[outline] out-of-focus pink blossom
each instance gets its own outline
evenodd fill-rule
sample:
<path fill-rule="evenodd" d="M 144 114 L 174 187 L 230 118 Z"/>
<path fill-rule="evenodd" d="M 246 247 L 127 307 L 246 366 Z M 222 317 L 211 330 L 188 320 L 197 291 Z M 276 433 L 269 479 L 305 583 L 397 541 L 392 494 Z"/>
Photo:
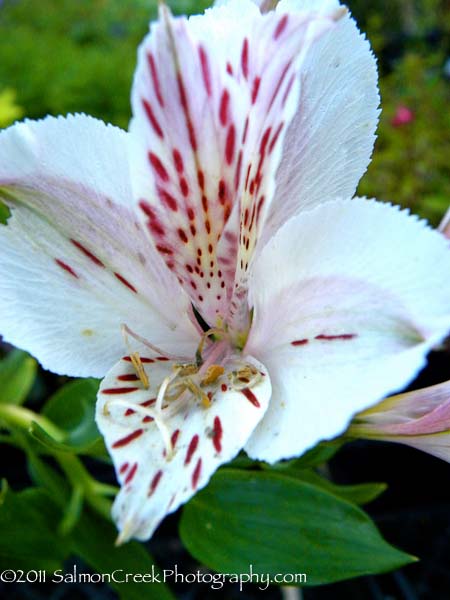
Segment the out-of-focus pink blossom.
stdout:
<path fill-rule="evenodd" d="M 395 114 L 391 121 L 392 126 L 397 127 L 401 127 L 410 123 L 415 119 L 415 114 L 411 109 L 404 105 L 399 105 L 396 110 Z"/>

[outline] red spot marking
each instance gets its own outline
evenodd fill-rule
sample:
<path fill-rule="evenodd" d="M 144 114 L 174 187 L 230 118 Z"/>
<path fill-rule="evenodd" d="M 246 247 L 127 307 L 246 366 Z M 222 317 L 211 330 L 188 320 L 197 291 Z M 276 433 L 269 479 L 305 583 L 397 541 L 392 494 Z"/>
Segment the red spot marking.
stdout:
<path fill-rule="evenodd" d="M 291 65 L 291 61 L 289 61 L 285 66 L 279 79 L 278 82 L 275 87 L 274 90 L 268 109 L 269 112 L 280 90 L 282 84 L 284 80 Z"/>
<path fill-rule="evenodd" d="M 197 174 L 197 178 L 199 186 L 201 190 L 204 190 L 204 186 L 205 180 L 204 174 L 202 170 L 198 170 Z"/>
<path fill-rule="evenodd" d="M 162 226 L 158 221 L 151 221 L 149 225 L 150 230 L 157 235 L 162 236 L 166 233 Z"/>
<path fill-rule="evenodd" d="M 202 463 L 202 459 L 200 457 L 198 460 L 195 468 L 192 475 L 192 488 L 195 490 L 197 487 L 201 472 Z"/>
<path fill-rule="evenodd" d="M 176 212 L 178 209 L 177 203 L 174 197 L 165 190 L 161 188 L 158 188 L 158 192 L 160 197 L 163 202 L 168 208 L 174 212 Z"/>
<path fill-rule="evenodd" d="M 80 243 L 73 239 L 71 239 L 72 244 L 80 250 L 86 256 L 93 262 L 97 265 L 103 267 L 105 267 L 104 263 L 96 257 L 96 256 Z"/>
<path fill-rule="evenodd" d="M 163 181 L 168 182 L 169 180 L 169 176 L 166 169 L 157 155 L 149 151 L 148 156 L 149 161 L 155 172 Z"/>
<path fill-rule="evenodd" d="M 140 357 L 140 361 L 143 363 L 153 363 L 154 361 L 154 359 L 145 357 Z M 132 362 L 130 356 L 126 356 L 121 359 L 127 362 Z"/>
<path fill-rule="evenodd" d="M 194 270 L 191 265 L 186 265 L 186 269 L 189 273 L 193 273 Z"/>
<path fill-rule="evenodd" d="M 144 200 L 140 200 L 139 202 L 139 206 L 146 216 L 150 218 L 152 220 L 157 219 L 157 217 L 156 213 L 149 203 Z"/>
<path fill-rule="evenodd" d="M 115 277 L 124 285 L 128 288 L 135 293 L 137 293 L 137 289 L 129 282 L 122 276 L 118 273 L 114 272 Z"/>
<path fill-rule="evenodd" d="M 157 250 L 161 253 L 163 254 L 172 255 L 173 253 L 173 251 L 169 248 L 165 246 L 161 245 L 156 245 Z"/>
<path fill-rule="evenodd" d="M 190 229 L 192 236 L 195 236 L 196 234 L 196 229 L 194 225 L 192 225 L 191 224 Z"/>
<path fill-rule="evenodd" d="M 125 472 L 128 468 L 130 463 L 126 462 L 122 464 L 119 470 L 120 475 L 121 474 L 125 473 Z"/>
<path fill-rule="evenodd" d="M 209 220 L 206 220 L 205 223 L 205 227 L 208 234 L 210 234 L 211 230 L 211 226 Z"/>
<path fill-rule="evenodd" d="M 195 290 L 197 289 L 197 286 L 195 282 L 191 281 L 190 282 L 191 287 Z"/>
<path fill-rule="evenodd" d="M 242 141 L 243 144 L 245 144 L 247 136 L 249 125 L 249 118 L 247 117 L 245 122 L 243 134 Z"/>
<path fill-rule="evenodd" d="M 255 104 L 259 91 L 261 80 L 261 78 L 259 77 L 255 77 L 253 84 L 252 95 L 252 99 L 251 97 L 252 103 L 253 104 Z"/>
<path fill-rule="evenodd" d="M 264 134 L 261 140 L 260 149 L 260 154 L 262 158 L 265 154 L 267 145 L 270 135 L 271 131 L 271 127 L 268 127 L 264 133 Z"/>
<path fill-rule="evenodd" d="M 180 98 L 180 101 L 185 114 L 186 125 L 188 130 L 189 140 L 194 153 L 197 149 L 197 142 L 188 106 L 186 93 L 184 85 L 181 75 L 182 74 L 178 74 L 177 79 Z"/>
<path fill-rule="evenodd" d="M 243 74 L 246 80 L 248 77 L 248 71 L 249 49 L 249 43 L 247 38 L 245 38 L 244 41 L 241 54 L 241 66 Z"/>
<path fill-rule="evenodd" d="M 161 93 L 161 89 L 157 71 L 153 56 L 149 53 L 147 56 L 154 88 L 159 103 L 161 107 L 164 107 L 164 101 Z"/>
<path fill-rule="evenodd" d="M 247 172 L 245 186 L 246 191 L 248 187 L 249 180 L 251 169 L 251 162 L 248 166 Z"/>
<path fill-rule="evenodd" d="M 270 143 L 268 151 L 269 154 L 271 154 L 277 142 L 281 132 L 284 126 L 284 122 L 281 122 L 273 138 Z"/>
<path fill-rule="evenodd" d="M 248 208 L 245 209 L 244 218 L 244 227 L 246 227 L 248 220 L 249 216 L 249 212 Z"/>
<path fill-rule="evenodd" d="M 187 211 L 187 213 L 189 220 L 194 220 L 195 218 L 195 213 L 193 209 L 192 208 L 188 208 Z"/>
<path fill-rule="evenodd" d="M 156 398 L 151 398 L 153 399 L 149 399 L 140 403 L 141 406 L 146 407 L 150 406 L 156 403 Z"/>
<path fill-rule="evenodd" d="M 173 158 L 175 167 L 178 173 L 183 173 L 184 169 L 184 165 L 182 157 L 180 153 L 177 149 L 173 149 Z"/>
<path fill-rule="evenodd" d="M 134 414 L 135 414 L 136 411 L 130 408 L 126 410 L 124 414 L 125 417 L 130 416 Z"/>
<path fill-rule="evenodd" d="M 150 416 L 145 416 L 142 420 L 143 423 L 149 423 L 154 421 L 154 418 Z"/>
<path fill-rule="evenodd" d="M 207 285 L 207 289 L 211 289 L 211 286 L 210 282 L 207 282 L 206 287 Z"/>
<path fill-rule="evenodd" d="M 172 434 L 171 438 L 171 442 L 172 448 L 175 448 L 176 443 L 180 434 L 180 430 L 178 429 L 176 429 Z"/>
<path fill-rule="evenodd" d="M 225 204 L 226 200 L 226 184 L 225 182 L 222 178 L 219 182 L 218 189 L 218 194 L 219 202 L 223 205 Z"/>
<path fill-rule="evenodd" d="M 142 104 L 152 127 L 155 133 L 162 139 L 164 138 L 164 135 L 160 125 L 156 118 L 151 106 L 146 99 L 142 99 Z"/>
<path fill-rule="evenodd" d="M 188 465 L 191 461 L 192 457 L 196 450 L 198 446 L 199 441 L 199 437 L 196 433 L 192 438 L 189 444 L 186 455 L 184 463 L 184 465 Z"/>
<path fill-rule="evenodd" d="M 241 149 L 239 152 L 237 165 L 235 173 L 235 181 L 234 179 L 235 186 L 235 190 L 237 190 L 239 186 L 241 173 L 241 172 L 243 153 Z"/>
<path fill-rule="evenodd" d="M 155 475 L 152 480 L 149 489 L 148 496 L 151 496 L 155 491 L 160 481 L 163 474 L 163 470 L 159 470 Z"/>
<path fill-rule="evenodd" d="M 296 74 L 292 75 L 290 80 L 288 84 L 282 100 L 282 106 L 283 108 L 288 98 L 291 90 L 293 86 L 295 79 L 295 75 Z"/>
<path fill-rule="evenodd" d="M 75 278 L 79 278 L 78 274 L 68 265 L 64 262 L 58 259 L 55 259 L 56 264 Z"/>
<path fill-rule="evenodd" d="M 213 251 L 213 248 L 212 244 L 209 244 L 208 247 L 208 251 L 211 255 Z"/>
<path fill-rule="evenodd" d="M 118 440 L 112 444 L 112 448 L 117 448 L 122 447 L 127 445 L 131 442 L 138 438 L 144 433 L 144 429 L 137 429 L 125 437 Z"/>
<path fill-rule="evenodd" d="M 265 196 L 261 196 L 258 203 L 257 208 L 256 218 L 256 222 L 258 222 L 260 218 L 261 211 L 265 201 Z"/>
<path fill-rule="evenodd" d="M 214 419 L 213 430 L 212 435 L 212 439 L 214 447 L 217 452 L 221 452 L 222 448 L 222 443 L 223 428 L 220 419 L 217 415 Z"/>
<path fill-rule="evenodd" d="M 225 89 L 222 94 L 220 102 L 219 114 L 220 122 L 223 126 L 226 126 L 228 119 L 228 113 L 230 96 L 228 90 Z"/>
<path fill-rule="evenodd" d="M 232 163 L 234 156 L 236 136 L 236 131 L 234 125 L 231 125 L 228 130 L 226 141 L 225 153 L 225 157 L 228 164 Z"/>
<path fill-rule="evenodd" d="M 130 393 L 135 391 L 139 389 L 138 387 L 118 387 L 116 388 L 111 388 L 103 389 L 102 392 L 104 394 L 110 395 L 123 394 Z"/>
<path fill-rule="evenodd" d="M 202 302 L 203 302 L 204 299 L 203 296 L 199 295 L 198 298 L 199 301 Z"/>
<path fill-rule="evenodd" d="M 212 92 L 211 83 L 211 76 L 209 66 L 208 57 L 206 52 L 202 45 L 199 48 L 199 54 L 201 65 L 203 79 L 206 91 L 209 97 Z"/>
<path fill-rule="evenodd" d="M 207 394 L 208 399 L 211 401 L 213 397 L 213 394 L 210 390 Z"/>
<path fill-rule="evenodd" d="M 207 212 L 208 210 L 208 201 L 206 196 L 202 196 L 202 204 L 204 212 Z"/>
<path fill-rule="evenodd" d="M 188 242 L 188 238 L 186 234 L 183 229 L 179 228 L 178 230 L 178 234 L 182 242 L 186 243 Z"/>
<path fill-rule="evenodd" d="M 202 249 L 200 248 L 198 248 L 197 251 L 198 256 L 202 256 Z"/>
<path fill-rule="evenodd" d="M 358 336 L 355 334 L 350 334 L 330 335 L 321 334 L 314 337 L 316 338 L 314 339 L 321 340 L 331 341 L 336 340 L 349 340 L 353 339 Z"/>
<path fill-rule="evenodd" d="M 156 360 L 160 362 L 166 362 L 170 360 L 168 357 L 163 356 L 160 356 L 156 357 Z"/>
<path fill-rule="evenodd" d="M 139 377 L 135 374 L 134 373 L 130 374 L 119 375 L 116 380 L 123 381 L 138 381 L 139 379 Z"/>
<path fill-rule="evenodd" d="M 251 390 L 248 388 L 244 388 L 241 392 L 254 406 L 258 408 L 261 406 L 258 400 Z"/>
<path fill-rule="evenodd" d="M 189 194 L 189 187 L 187 182 L 185 178 L 183 177 L 181 177 L 179 182 L 181 191 L 184 197 L 187 197 Z"/>
<path fill-rule="evenodd" d="M 274 40 L 276 40 L 279 38 L 286 28 L 288 21 L 288 16 L 286 13 L 281 19 L 278 23 L 273 36 Z"/>
<path fill-rule="evenodd" d="M 226 384 L 224 382 L 221 386 L 221 388 L 222 392 L 226 392 L 228 388 Z"/>
<path fill-rule="evenodd" d="M 249 190 L 250 194 L 253 195 L 255 190 L 256 180 L 257 179 L 252 179 Z"/>
<path fill-rule="evenodd" d="M 230 62 L 227 62 L 226 71 L 227 69 L 228 74 L 233 75 L 233 70 L 232 66 Z"/>
<path fill-rule="evenodd" d="M 307 339 L 299 339 L 301 340 L 296 340 L 291 342 L 291 345 L 294 346 L 301 346 L 306 344 L 310 341 Z"/>
<path fill-rule="evenodd" d="M 138 467 L 138 463 L 134 463 L 129 472 L 124 482 L 125 485 L 129 484 L 135 475 Z"/>

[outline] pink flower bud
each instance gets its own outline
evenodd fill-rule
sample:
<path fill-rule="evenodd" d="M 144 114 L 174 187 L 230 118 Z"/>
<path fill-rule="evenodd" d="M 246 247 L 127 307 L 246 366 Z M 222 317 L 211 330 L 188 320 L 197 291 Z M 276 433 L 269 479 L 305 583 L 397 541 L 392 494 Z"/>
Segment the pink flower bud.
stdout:
<path fill-rule="evenodd" d="M 390 120 L 393 127 L 400 127 L 406 125 L 414 120 L 415 116 L 413 111 L 405 105 L 399 105 L 396 110 L 394 117 Z"/>

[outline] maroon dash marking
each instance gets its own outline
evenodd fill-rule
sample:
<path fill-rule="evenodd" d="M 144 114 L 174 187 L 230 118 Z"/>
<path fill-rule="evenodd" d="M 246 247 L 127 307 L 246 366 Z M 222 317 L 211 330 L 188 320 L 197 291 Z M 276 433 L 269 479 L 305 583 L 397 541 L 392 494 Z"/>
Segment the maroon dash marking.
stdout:
<path fill-rule="evenodd" d="M 78 274 L 68 265 L 64 262 L 58 259 L 55 259 L 56 264 L 75 278 L 79 278 Z"/>
<path fill-rule="evenodd" d="M 202 74 L 205 87 L 208 96 L 211 96 L 212 92 L 211 83 L 211 76 L 209 66 L 208 57 L 206 52 L 202 45 L 199 48 L 199 56 L 201 64 Z"/>
<path fill-rule="evenodd" d="M 261 211 L 265 201 L 265 196 L 261 196 L 258 203 L 257 208 L 256 218 L 256 222 L 258 222 L 260 218 Z"/>
<path fill-rule="evenodd" d="M 151 363 L 155 362 L 155 360 L 151 358 L 141 357 L 140 356 L 140 361 L 143 363 L 147 363 L 151 364 Z M 126 356 L 121 359 L 127 362 L 132 362 L 131 358 L 130 356 Z"/>
<path fill-rule="evenodd" d="M 330 335 L 321 334 L 314 337 L 316 338 L 314 339 L 321 340 L 331 341 L 336 340 L 349 340 L 353 339 L 358 336 L 356 335 L 358 334 L 350 334 Z"/>
<path fill-rule="evenodd" d="M 174 149 L 173 152 L 173 158 L 175 166 L 176 169 L 179 174 L 183 173 L 184 169 L 184 165 L 182 157 L 180 152 L 176 149 Z"/>
<path fill-rule="evenodd" d="M 76 247 L 95 264 L 104 268 L 105 266 L 103 262 L 99 259 L 91 252 L 84 246 L 80 243 L 73 239 L 70 239 L 71 243 Z"/>
<path fill-rule="evenodd" d="M 244 388 L 241 392 L 254 406 L 258 408 L 261 406 L 258 400 L 251 390 L 248 388 Z"/>
<path fill-rule="evenodd" d="M 137 293 L 137 289 L 129 282 L 122 276 L 119 273 L 115 272 L 114 273 L 115 277 L 123 284 L 135 293 Z"/>
<path fill-rule="evenodd" d="M 233 75 L 233 70 L 232 66 L 230 62 L 227 62 L 227 64 L 226 69 L 228 74 Z"/>
<path fill-rule="evenodd" d="M 125 417 L 130 416 L 134 414 L 135 414 L 136 411 L 130 408 L 129 408 L 125 411 L 124 415 Z"/>
<path fill-rule="evenodd" d="M 140 403 L 140 406 L 147 407 L 156 403 L 156 398 L 151 398 L 153 399 L 149 399 Z"/>
<path fill-rule="evenodd" d="M 204 191 L 205 178 L 204 174 L 202 170 L 198 170 L 197 174 L 197 178 L 199 186 L 202 191 Z"/>
<path fill-rule="evenodd" d="M 226 392 L 228 388 L 226 384 L 224 382 L 221 386 L 221 388 L 222 392 Z"/>
<path fill-rule="evenodd" d="M 148 416 L 145 416 L 142 420 L 143 423 L 149 423 L 154 421 L 154 418 L 150 416 L 146 415 Z"/>
<path fill-rule="evenodd" d="M 172 255 L 173 253 L 172 249 L 169 248 L 160 244 L 155 246 L 157 247 L 156 248 L 161 254 Z"/>
<path fill-rule="evenodd" d="M 269 111 L 272 107 L 275 100 L 281 88 L 283 82 L 286 76 L 291 65 L 292 61 L 289 61 L 285 66 L 280 77 L 276 86 L 275 86 L 273 94 L 267 110 Z M 285 100 L 286 99 L 283 99 L 283 104 Z"/>
<path fill-rule="evenodd" d="M 226 140 L 225 157 L 228 164 L 231 165 L 234 157 L 235 146 L 236 134 L 235 126 L 233 124 L 229 127 Z"/>
<path fill-rule="evenodd" d="M 279 38 L 286 28 L 288 21 L 288 16 L 286 13 L 281 19 L 278 24 L 276 28 L 273 37 L 275 41 Z"/>
<path fill-rule="evenodd" d="M 199 441 L 199 437 L 196 433 L 192 438 L 188 447 L 184 463 L 184 465 L 188 465 L 191 461 L 192 457 L 196 450 L 198 446 Z"/>
<path fill-rule="evenodd" d="M 194 153 L 197 149 L 197 142 L 194 129 L 191 118 L 188 105 L 186 92 L 182 77 L 180 73 L 177 75 L 177 79 L 180 101 L 185 114 L 186 126 L 188 130 L 189 140 Z"/>
<path fill-rule="evenodd" d="M 310 341 L 307 339 L 299 339 L 301 340 L 296 340 L 291 342 L 291 345 L 294 346 L 301 346 L 306 344 Z"/>
<path fill-rule="evenodd" d="M 181 191 L 183 196 L 186 197 L 189 195 L 189 187 L 187 182 L 185 178 L 183 177 L 181 177 L 179 182 Z"/>
<path fill-rule="evenodd" d="M 226 200 L 226 184 L 223 178 L 219 181 L 218 190 L 218 194 L 219 202 L 223 205 L 225 204 Z"/>
<path fill-rule="evenodd" d="M 146 99 L 142 99 L 142 104 L 148 119 L 155 133 L 162 139 L 164 138 L 164 135 L 160 125 L 156 118 L 152 108 L 148 101 Z"/>
<path fill-rule="evenodd" d="M 128 468 L 130 463 L 126 462 L 122 464 L 119 470 L 120 475 L 121 474 L 125 473 L 125 472 Z"/>
<path fill-rule="evenodd" d="M 222 94 L 220 103 L 219 114 L 220 121 L 222 125 L 222 126 L 226 126 L 228 119 L 228 112 L 230 96 L 228 91 L 229 90 L 225 89 Z"/>
<path fill-rule="evenodd" d="M 162 181 L 167 182 L 169 181 L 169 177 L 168 173 L 166 169 L 157 155 L 152 152 L 148 152 L 148 157 L 149 161 L 155 172 L 161 179 Z"/>
<path fill-rule="evenodd" d="M 237 165 L 236 167 L 234 183 L 235 185 L 236 192 L 239 186 L 241 176 L 241 172 L 243 153 L 241 149 L 239 152 Z"/>
<path fill-rule="evenodd" d="M 148 53 L 147 56 L 148 61 L 151 75 L 156 95 L 159 103 L 161 107 L 164 107 L 164 101 L 161 92 L 161 88 L 155 63 L 152 54 Z"/>
<path fill-rule="evenodd" d="M 123 381 L 138 381 L 139 379 L 139 377 L 135 374 L 134 373 L 130 374 L 119 375 L 116 380 Z"/>
<path fill-rule="evenodd" d="M 103 389 L 102 392 L 104 394 L 111 395 L 120 394 L 124 394 L 133 392 L 139 389 L 138 387 L 118 387 L 116 388 L 111 388 Z"/>
<path fill-rule="evenodd" d="M 133 478 L 136 473 L 138 467 L 138 463 L 134 463 L 129 472 L 124 482 L 125 485 L 129 484 Z"/>
<path fill-rule="evenodd" d="M 195 490 L 197 487 L 199 479 L 201 472 L 202 464 L 202 460 L 200 457 L 197 462 L 196 466 L 192 474 L 192 488 Z"/>
<path fill-rule="evenodd" d="M 265 131 L 261 140 L 260 149 L 260 154 L 262 158 L 265 154 L 267 145 L 270 135 L 271 131 L 271 127 L 268 127 Z"/>
<path fill-rule="evenodd" d="M 251 97 L 252 104 L 255 104 L 259 91 L 261 81 L 261 77 L 257 77 L 254 79 L 252 93 L 252 99 Z"/>
<path fill-rule="evenodd" d="M 249 125 L 249 117 L 247 117 L 245 122 L 243 134 L 242 139 L 242 143 L 245 144 L 247 136 Z"/>
<path fill-rule="evenodd" d="M 177 203 L 175 199 L 172 195 L 162 188 L 158 188 L 158 192 L 159 196 L 162 201 L 168 208 L 174 212 L 177 212 L 178 208 L 178 207 Z"/>
<path fill-rule="evenodd" d="M 141 209 L 148 218 L 152 220 L 157 219 L 157 215 L 155 211 L 151 205 L 146 201 L 144 200 L 140 200 L 138 204 Z"/>
<path fill-rule="evenodd" d="M 127 436 L 118 440 L 112 444 L 112 448 L 117 448 L 125 446 L 139 437 L 144 433 L 144 429 L 137 429 L 131 433 Z"/>
<path fill-rule="evenodd" d="M 172 448 L 175 448 L 176 443 L 178 439 L 180 432 L 179 428 L 178 430 L 177 428 L 172 434 L 171 438 L 171 442 Z"/>
<path fill-rule="evenodd" d="M 149 489 L 148 496 L 151 496 L 155 491 L 160 481 L 163 474 L 163 470 L 159 470 L 154 476 L 151 482 Z"/>
<path fill-rule="evenodd" d="M 215 450 L 220 453 L 222 449 L 222 440 L 223 430 L 220 418 L 217 415 L 214 419 L 213 430 L 212 435 L 212 439 Z"/>
<path fill-rule="evenodd" d="M 284 122 L 281 122 L 273 138 L 270 143 L 268 151 L 269 154 L 271 154 L 277 142 L 281 132 L 284 126 Z"/>
<path fill-rule="evenodd" d="M 161 356 L 157 356 L 159 357 L 156 357 L 156 360 L 161 362 L 165 362 L 171 360 L 167 357 Z"/>
<path fill-rule="evenodd" d="M 241 56 L 241 66 L 243 74 L 246 80 L 248 77 L 248 71 L 249 49 L 249 43 L 247 38 L 245 38 L 242 49 Z"/>

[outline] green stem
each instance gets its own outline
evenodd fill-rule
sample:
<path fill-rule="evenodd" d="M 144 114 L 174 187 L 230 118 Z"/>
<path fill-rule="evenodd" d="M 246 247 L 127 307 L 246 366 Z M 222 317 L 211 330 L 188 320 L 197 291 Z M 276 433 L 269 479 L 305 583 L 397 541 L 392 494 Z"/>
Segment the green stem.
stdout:
<path fill-rule="evenodd" d="M 36 413 L 24 407 L 10 404 L 0 404 L 0 417 L 7 425 L 11 425 L 14 427 L 18 427 L 29 430 L 33 422 L 35 422 L 58 442 L 62 442 L 67 438 L 67 434 L 44 416 Z"/>

